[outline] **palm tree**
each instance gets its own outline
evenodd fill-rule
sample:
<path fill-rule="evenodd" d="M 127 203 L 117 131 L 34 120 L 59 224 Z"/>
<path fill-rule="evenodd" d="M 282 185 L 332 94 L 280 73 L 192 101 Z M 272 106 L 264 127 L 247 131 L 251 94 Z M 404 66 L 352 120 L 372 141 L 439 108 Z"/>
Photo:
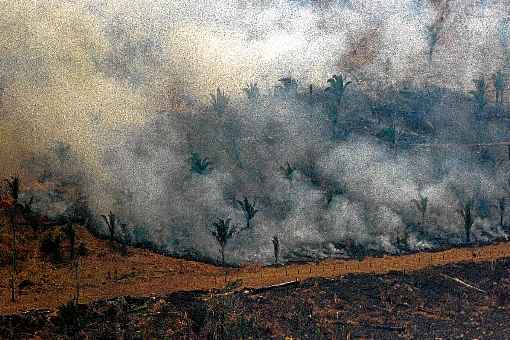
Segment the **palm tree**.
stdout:
<path fill-rule="evenodd" d="M 466 243 L 470 243 L 471 229 L 474 222 L 474 219 L 472 213 L 473 206 L 474 204 L 473 199 L 469 199 L 468 201 L 464 202 L 461 204 L 461 208 L 457 210 L 459 214 L 463 217 L 464 222 L 464 226 L 466 238 Z"/>
<path fill-rule="evenodd" d="M 494 86 L 496 90 L 496 104 L 501 107 L 503 104 L 503 94 L 505 87 L 505 80 L 502 72 L 498 71 L 494 76 Z"/>
<path fill-rule="evenodd" d="M 418 210 L 421 214 L 421 224 L 424 225 L 425 223 L 425 216 L 427 211 L 428 205 L 428 198 L 424 196 L 420 193 L 420 196 L 419 194 L 420 199 L 419 200 L 413 199 L 412 201 L 415 205 Z"/>
<path fill-rule="evenodd" d="M 217 113 L 224 113 L 229 102 L 229 97 L 219 88 L 217 88 L 216 93 L 217 94 L 211 93 L 210 95 L 213 108 Z"/>
<path fill-rule="evenodd" d="M 248 86 L 244 88 L 243 89 L 243 90 L 249 100 L 256 100 L 258 99 L 260 95 L 260 91 L 258 87 L 257 83 L 251 83 L 246 85 Z"/>
<path fill-rule="evenodd" d="M 487 103 L 486 94 L 486 89 L 487 87 L 485 79 L 481 77 L 478 79 L 473 80 L 475 87 L 476 91 L 470 91 L 471 94 L 475 100 L 477 104 L 477 113 L 482 113 Z"/>
<path fill-rule="evenodd" d="M 246 222 L 246 226 L 245 229 L 249 229 L 251 227 L 250 223 L 251 221 L 259 210 L 255 209 L 255 202 L 254 200 L 251 204 L 246 196 L 243 201 L 238 200 L 237 202 L 240 206 L 243 211 Z"/>
<path fill-rule="evenodd" d="M 326 88 L 325 92 L 329 92 L 333 94 L 335 98 L 337 106 L 338 105 L 340 105 L 342 98 L 347 87 L 349 85 L 353 82 L 349 81 L 345 81 L 342 74 L 338 75 L 333 75 L 331 79 L 330 77 L 327 81 L 330 86 Z"/>
<path fill-rule="evenodd" d="M 218 220 L 212 224 L 215 229 L 210 232 L 215 238 L 220 247 L 220 252 L 222 260 L 222 265 L 225 266 L 225 248 L 228 242 L 234 235 L 237 230 L 237 225 L 231 225 L 231 218 L 224 219 L 218 218 Z"/>

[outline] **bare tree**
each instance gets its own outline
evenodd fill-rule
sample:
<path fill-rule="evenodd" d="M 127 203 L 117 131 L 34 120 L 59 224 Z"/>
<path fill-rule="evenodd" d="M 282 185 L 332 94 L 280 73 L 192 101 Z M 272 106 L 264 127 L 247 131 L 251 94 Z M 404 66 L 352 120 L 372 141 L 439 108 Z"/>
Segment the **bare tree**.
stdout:
<path fill-rule="evenodd" d="M 462 216 L 462 217 L 464 221 L 464 226 L 466 239 L 466 243 L 470 243 L 471 241 L 471 232 L 472 226 L 474 222 L 473 214 L 473 210 L 474 200 L 471 198 L 466 201 L 462 202 L 461 203 L 461 208 L 456 211 Z"/>
<path fill-rule="evenodd" d="M 87 250 L 84 243 L 80 243 L 78 247 L 77 248 L 76 255 L 73 261 L 74 274 L 75 284 L 75 292 L 73 300 L 74 304 L 78 304 L 79 302 L 80 291 L 81 287 L 80 280 L 80 275 L 81 259 L 82 257 L 87 255 Z"/>
<path fill-rule="evenodd" d="M 496 92 L 496 104 L 501 107 L 503 104 L 503 95 L 505 87 L 505 80 L 502 72 L 498 71 L 494 76 L 494 85 Z"/>
<path fill-rule="evenodd" d="M 113 246 L 115 238 L 115 233 L 117 220 L 115 214 L 114 214 L 110 211 L 108 215 L 109 216 L 103 215 L 100 216 L 104 219 L 104 220 L 108 228 L 110 236 L 110 244 Z"/>
<path fill-rule="evenodd" d="M 503 227 L 504 225 L 504 218 L 506 207 L 506 198 L 504 197 L 500 197 L 498 200 L 498 205 L 500 217 L 500 226 Z"/>
<path fill-rule="evenodd" d="M 76 233 L 76 231 L 72 223 L 68 223 L 64 229 L 64 232 L 66 236 L 70 243 L 70 259 L 74 261 L 75 255 Z"/>
<path fill-rule="evenodd" d="M 220 247 L 220 252 L 222 260 L 222 265 L 225 266 L 225 248 L 228 242 L 234 235 L 237 230 L 237 225 L 231 225 L 231 218 L 224 219 L 218 218 L 218 220 L 211 225 L 215 228 L 210 232 L 215 238 Z"/>
<path fill-rule="evenodd" d="M 487 103 L 486 95 L 486 91 L 487 87 L 485 79 L 482 76 L 478 79 L 473 80 L 473 82 L 475 86 L 475 91 L 470 92 L 477 104 L 477 113 L 482 113 Z"/>
<path fill-rule="evenodd" d="M 422 225 L 425 224 L 425 216 L 427 211 L 428 205 L 428 198 L 424 196 L 420 193 L 419 197 L 421 198 L 419 200 L 413 199 L 412 201 L 415 205 L 418 210 L 421 214 L 421 220 L 420 222 Z"/>
<path fill-rule="evenodd" d="M 12 199 L 11 205 L 7 209 L 9 216 L 11 227 L 12 237 L 11 250 L 12 254 L 11 271 L 11 300 L 14 304 L 16 301 L 16 291 L 17 259 L 16 228 L 17 227 L 15 222 L 16 211 L 18 208 L 18 201 L 20 190 L 20 177 L 11 177 L 10 179 L 6 179 L 5 182 L 7 183 L 8 189 L 9 194 Z"/>
<path fill-rule="evenodd" d="M 279 258 L 280 244 L 279 239 L 277 235 L 275 235 L 272 240 L 274 248 L 275 264 L 277 265 L 279 262 Z"/>

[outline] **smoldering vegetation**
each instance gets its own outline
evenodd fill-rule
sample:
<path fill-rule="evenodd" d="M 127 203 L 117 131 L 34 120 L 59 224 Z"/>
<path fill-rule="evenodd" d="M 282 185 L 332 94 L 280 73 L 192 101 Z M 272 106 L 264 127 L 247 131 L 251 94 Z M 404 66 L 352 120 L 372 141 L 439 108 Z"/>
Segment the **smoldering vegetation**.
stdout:
<path fill-rule="evenodd" d="M 421 2 L 401 0 L 390 4 L 375 2 L 269 2 L 254 6 L 234 1 L 206 4 L 213 14 L 205 16 L 200 5 L 189 2 L 136 2 L 135 10 L 124 8 L 121 1 L 108 5 L 94 1 L 45 9 L 50 17 L 57 16 L 69 30 L 53 30 L 56 37 L 78 37 L 66 53 L 55 55 L 33 48 L 47 37 L 34 31 L 22 51 L 7 45 L 7 51 L 38 56 L 22 60 L 23 69 L 9 70 L 3 62 L 5 92 L 2 98 L 7 144 L 13 152 L 5 157 L 42 182 L 79 187 L 82 197 L 36 198 L 33 206 L 74 215 L 78 207 L 68 208 L 77 200 L 90 226 L 107 231 L 99 216 L 111 211 L 126 225 L 131 240 L 151 242 L 170 253 L 218 259 L 218 237 L 211 235 L 214 221 L 231 219 L 228 242 L 224 242 L 226 262 L 273 261 L 273 239 L 277 235 L 281 260 L 327 257 L 352 257 L 359 253 L 400 253 L 471 242 L 487 242 L 507 236 L 504 198 L 508 196 L 508 149 L 502 143 L 508 136 L 507 74 L 508 68 L 508 15 L 502 2 Z M 10 15 L 16 29 L 3 34 L 16 36 L 26 28 L 20 18 L 43 20 L 32 12 L 22 13 Z M 76 32 L 61 13 L 71 13 L 80 26 Z M 35 194 L 29 191 L 22 199 L 28 199 Z"/>

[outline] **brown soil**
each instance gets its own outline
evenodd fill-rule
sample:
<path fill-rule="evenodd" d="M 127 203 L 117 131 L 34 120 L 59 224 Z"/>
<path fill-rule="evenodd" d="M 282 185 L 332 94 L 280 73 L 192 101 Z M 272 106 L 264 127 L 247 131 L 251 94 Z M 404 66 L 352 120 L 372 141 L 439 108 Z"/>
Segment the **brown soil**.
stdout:
<path fill-rule="evenodd" d="M 386 273 L 392 271 L 401 271 L 410 272 L 433 266 L 440 266 L 452 263 L 490 261 L 510 256 L 510 244 L 506 242 L 492 245 L 466 248 L 457 248 L 439 252 L 375 258 L 366 258 L 362 261 L 350 260 L 329 260 L 318 263 L 291 264 L 286 266 L 272 267 L 253 265 L 226 269 L 203 263 L 177 259 L 156 254 L 147 250 L 130 248 L 128 256 L 122 256 L 105 241 L 96 239 L 83 228 L 78 228 L 78 240 L 86 243 L 90 254 L 82 259 L 81 272 L 81 303 L 88 303 L 96 300 L 124 296 L 156 296 L 178 291 L 205 290 L 224 287 L 226 282 L 240 280 L 243 287 L 263 287 L 296 280 L 302 280 L 313 277 L 336 277 L 351 273 Z M 47 309 L 54 310 L 71 299 L 74 291 L 74 282 L 70 263 L 65 261 L 61 264 L 53 264 L 43 258 L 39 252 L 39 240 L 44 236 L 25 228 L 19 232 L 18 242 L 19 262 L 18 285 L 24 281 L 29 283 L 28 287 L 18 290 L 18 298 L 16 303 L 10 302 L 10 268 L 9 264 L 10 238 L 9 228 L 3 228 L 0 232 L 0 310 L 0 314 L 10 314 L 33 309 Z M 68 255 L 68 244 L 64 243 L 64 261 Z M 48 232 L 56 232 L 55 227 Z"/>

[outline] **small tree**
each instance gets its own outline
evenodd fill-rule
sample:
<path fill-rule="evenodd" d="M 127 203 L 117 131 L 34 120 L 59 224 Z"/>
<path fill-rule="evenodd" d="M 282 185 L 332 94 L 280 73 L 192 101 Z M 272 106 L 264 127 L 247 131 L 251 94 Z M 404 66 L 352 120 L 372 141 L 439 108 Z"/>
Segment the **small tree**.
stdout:
<path fill-rule="evenodd" d="M 215 238 L 220 247 L 220 252 L 222 260 L 222 265 L 225 266 L 225 248 L 228 242 L 234 235 L 237 230 L 237 225 L 231 225 L 231 218 L 224 219 L 218 218 L 218 220 L 212 224 L 215 229 L 210 232 Z"/>
<path fill-rule="evenodd" d="M 210 163 L 208 159 L 209 158 L 201 158 L 198 153 L 193 152 L 191 156 L 191 172 L 194 173 L 192 172 L 199 174 L 204 175 L 208 173 L 210 169 Z"/>
<path fill-rule="evenodd" d="M 413 199 L 412 201 L 415 205 L 417 209 L 421 214 L 421 222 L 420 222 L 423 226 L 425 223 L 425 216 L 427 211 L 428 205 L 428 198 L 424 196 L 420 193 L 419 197 L 421 198 L 419 200 Z"/>
<path fill-rule="evenodd" d="M 248 99 L 254 101 L 258 99 L 260 95 L 260 91 L 258 87 L 257 83 L 251 83 L 246 86 L 248 87 L 243 88 L 243 90 L 245 93 Z"/>
<path fill-rule="evenodd" d="M 477 112 L 479 113 L 483 112 L 484 109 L 487 103 L 486 94 L 486 89 L 487 87 L 485 79 L 482 76 L 481 78 L 473 80 L 475 87 L 475 91 L 470 92 L 477 104 Z"/>
<path fill-rule="evenodd" d="M 274 248 L 274 252 L 275 262 L 276 266 L 279 262 L 279 258 L 280 244 L 279 239 L 277 235 L 275 235 L 272 240 Z"/>
<path fill-rule="evenodd" d="M 474 220 L 472 213 L 473 207 L 473 203 L 474 205 L 473 199 L 469 199 L 468 201 L 464 202 L 461 204 L 461 208 L 457 210 L 458 212 L 462 217 L 464 221 L 464 226 L 466 238 L 466 243 L 470 243 L 471 239 L 471 231 Z"/>
<path fill-rule="evenodd" d="M 229 102 L 230 101 L 228 96 L 219 88 L 217 88 L 216 93 L 217 94 L 211 93 L 210 95 L 213 108 L 217 113 L 223 113 L 225 112 Z"/>
<path fill-rule="evenodd" d="M 104 220 L 108 228 L 110 236 L 110 243 L 113 247 L 113 245 L 115 238 L 115 233 L 117 220 L 115 214 L 114 214 L 110 211 L 108 215 L 109 216 L 103 215 L 100 216 L 104 219 Z"/>
<path fill-rule="evenodd" d="M 254 200 L 251 204 L 246 196 L 243 201 L 238 200 L 237 202 L 240 206 L 243 211 L 246 223 L 246 225 L 245 229 L 249 229 L 251 226 L 251 221 L 255 216 L 255 215 L 259 210 L 255 209 L 255 202 Z"/>

